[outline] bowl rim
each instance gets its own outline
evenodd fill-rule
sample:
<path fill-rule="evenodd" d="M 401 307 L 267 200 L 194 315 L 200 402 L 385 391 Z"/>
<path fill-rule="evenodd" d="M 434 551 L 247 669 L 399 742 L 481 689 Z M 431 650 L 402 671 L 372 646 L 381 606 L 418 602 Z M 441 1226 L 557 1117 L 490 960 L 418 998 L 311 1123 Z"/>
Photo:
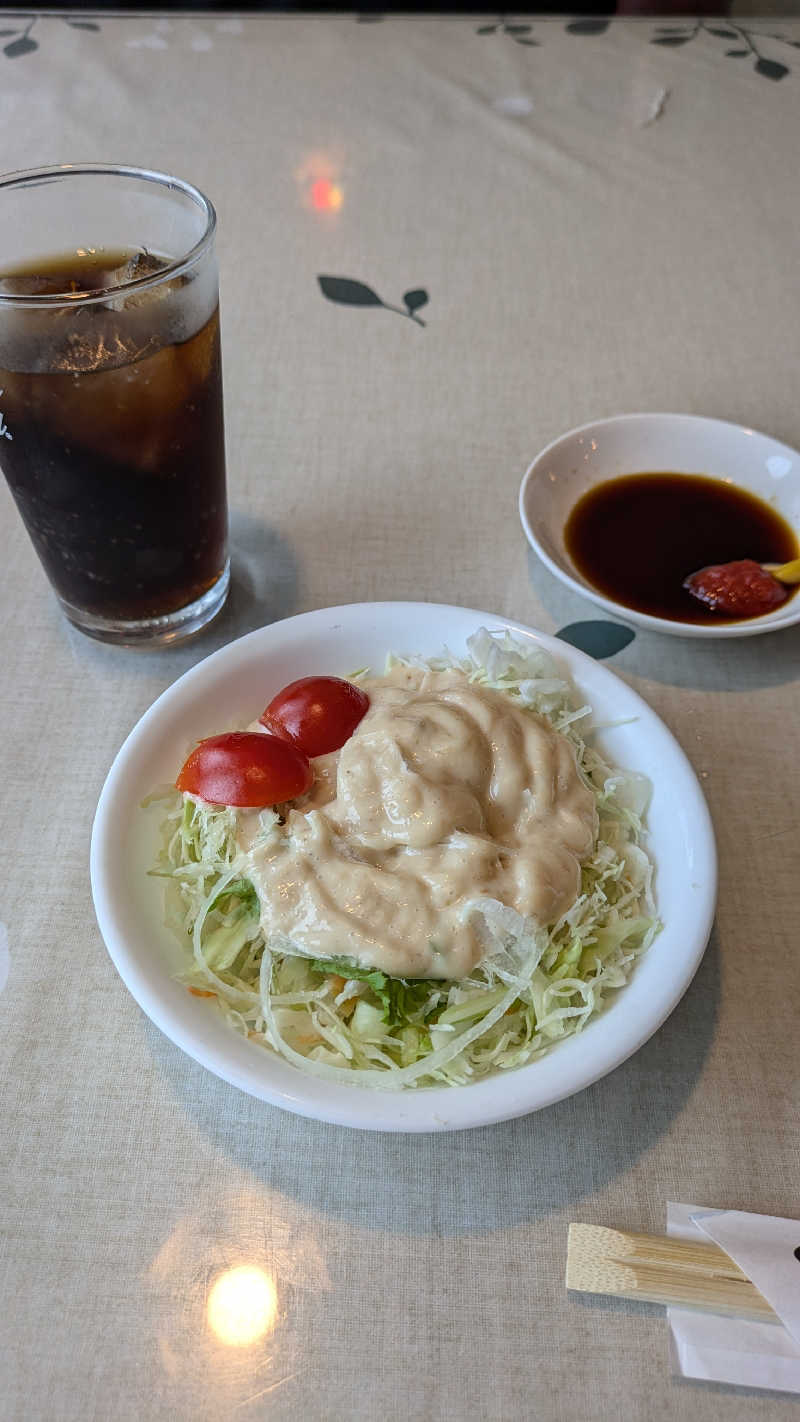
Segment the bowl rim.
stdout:
<path fill-rule="evenodd" d="M 527 467 L 520 484 L 518 498 L 518 514 L 527 540 L 540 560 L 560 582 L 623 622 L 632 623 L 666 635 L 718 639 L 747 637 L 781 630 L 800 622 L 800 592 L 794 594 L 788 605 L 754 618 L 732 623 L 686 623 L 641 612 L 616 601 L 573 576 L 547 552 L 538 537 L 528 511 L 529 490 L 534 483 L 538 468 L 556 448 L 590 432 L 616 425 L 644 423 L 656 420 L 721 428 L 766 440 L 800 465 L 800 451 L 755 428 L 710 416 L 687 413 L 650 411 L 620 414 L 592 420 L 560 434 L 543 447 Z"/>
<path fill-rule="evenodd" d="M 249 633 L 214 652 L 167 687 L 134 726 L 114 759 L 101 793 L 93 825 L 90 858 L 91 885 L 97 919 L 106 948 L 126 986 L 147 1015 L 171 1041 L 214 1074 L 264 1101 L 321 1121 L 380 1131 L 425 1132 L 483 1126 L 529 1114 L 590 1086 L 636 1052 L 663 1024 L 687 989 L 702 958 L 713 923 L 717 890 L 717 855 L 711 819 L 698 778 L 674 735 L 640 696 L 610 670 L 568 644 L 513 619 L 445 604 L 385 602 L 349 604 L 298 614 Z M 279 1058 L 267 1057 L 268 1071 L 263 1074 L 263 1050 L 241 1040 L 220 1017 L 225 1034 L 221 1051 L 210 1045 L 170 1007 L 170 992 L 154 990 L 142 961 L 126 935 L 126 904 L 115 899 L 112 880 L 126 842 L 119 832 L 117 798 L 126 778 L 136 785 L 138 794 L 128 793 L 127 809 L 141 799 L 142 786 L 136 775 L 137 761 L 145 761 L 165 710 L 177 708 L 200 684 L 211 694 L 225 673 L 269 656 L 269 643 L 277 638 L 276 657 L 287 636 L 324 629 L 356 627 L 367 618 L 388 623 L 400 613 L 412 630 L 415 618 L 435 616 L 443 627 L 458 620 L 464 628 L 514 632 L 556 654 L 577 682 L 599 698 L 610 695 L 624 715 L 643 721 L 646 735 L 671 765 L 670 780 L 684 799 L 693 839 L 687 853 L 700 892 L 691 932 L 673 945 L 673 955 L 664 966 L 667 985 L 635 1020 L 624 1019 L 611 1038 L 595 1032 L 622 998 L 618 998 L 578 1037 L 571 1037 L 539 1061 L 464 1087 L 436 1087 L 400 1092 L 330 1083 L 305 1075 Z M 261 1070 L 244 1069 L 232 1047 L 237 1042 L 255 1054 Z M 165 958 L 164 981 L 174 989 Z M 466 635 L 461 629 L 450 637 Z"/>

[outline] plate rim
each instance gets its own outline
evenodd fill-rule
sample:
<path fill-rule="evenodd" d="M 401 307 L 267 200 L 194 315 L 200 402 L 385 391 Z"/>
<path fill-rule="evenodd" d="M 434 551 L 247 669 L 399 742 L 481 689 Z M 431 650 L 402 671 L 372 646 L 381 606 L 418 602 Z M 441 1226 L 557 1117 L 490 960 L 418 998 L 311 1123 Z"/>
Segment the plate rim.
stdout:
<path fill-rule="evenodd" d="M 91 830 L 90 875 L 95 912 L 104 944 L 125 986 L 148 1017 L 171 1042 L 212 1073 L 258 1099 L 320 1121 L 369 1130 L 418 1133 L 478 1127 L 524 1116 L 584 1089 L 626 1061 L 659 1029 L 689 987 L 708 944 L 717 901 L 717 854 L 712 821 L 699 780 L 679 742 L 660 717 L 635 690 L 614 673 L 575 647 L 516 619 L 444 603 L 387 601 L 345 604 L 302 612 L 252 630 L 208 655 L 165 688 L 133 726 L 113 760 L 100 794 Z M 463 619 L 497 632 L 508 630 L 530 638 L 560 658 L 580 686 L 582 667 L 599 688 L 622 694 L 671 750 L 692 798 L 695 851 L 702 862 L 703 895 L 691 951 L 685 950 L 681 970 L 646 1018 L 645 1028 L 625 1033 L 621 1051 L 616 1034 L 613 1043 L 601 1044 L 590 1071 L 574 1070 L 557 1085 L 532 1099 L 527 1077 L 562 1051 L 558 1045 L 539 1061 L 464 1087 L 439 1086 L 404 1092 L 325 1082 L 302 1073 L 279 1058 L 266 1058 L 276 1081 L 254 1082 L 253 1075 L 197 1039 L 158 993 L 154 994 L 120 926 L 120 909 L 109 892 L 109 861 L 114 839 L 112 808 L 121 781 L 166 704 L 206 677 L 210 662 L 222 668 L 228 660 L 247 659 L 248 649 L 296 627 L 311 628 L 333 618 L 357 623 L 359 616 L 385 616 L 389 610 L 409 620 L 415 613 Z M 219 1018 L 232 1043 L 250 1046 Z M 601 1025 L 614 1003 L 588 1029 Z M 565 1052 L 578 1038 L 572 1036 L 562 1045 Z"/>

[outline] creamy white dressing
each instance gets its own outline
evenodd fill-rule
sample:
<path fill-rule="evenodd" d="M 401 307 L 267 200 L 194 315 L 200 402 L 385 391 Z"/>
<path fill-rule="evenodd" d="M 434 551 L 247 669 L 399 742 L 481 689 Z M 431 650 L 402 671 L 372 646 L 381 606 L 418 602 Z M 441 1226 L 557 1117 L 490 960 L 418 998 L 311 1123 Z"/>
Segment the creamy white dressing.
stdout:
<path fill-rule="evenodd" d="M 579 892 L 581 861 L 591 852 L 597 828 L 595 797 L 579 777 L 572 745 L 545 721 L 501 693 L 470 682 L 463 673 L 396 666 L 386 677 L 363 680 L 371 707 L 341 751 L 314 760 L 314 787 L 266 837 L 253 838 L 253 823 L 242 819 L 239 842 L 246 855 L 246 872 L 259 895 L 262 928 L 270 944 L 319 958 L 346 957 L 397 977 L 462 979 L 486 953 L 480 900 L 495 899 L 542 926 L 553 922 L 571 907 Z"/>

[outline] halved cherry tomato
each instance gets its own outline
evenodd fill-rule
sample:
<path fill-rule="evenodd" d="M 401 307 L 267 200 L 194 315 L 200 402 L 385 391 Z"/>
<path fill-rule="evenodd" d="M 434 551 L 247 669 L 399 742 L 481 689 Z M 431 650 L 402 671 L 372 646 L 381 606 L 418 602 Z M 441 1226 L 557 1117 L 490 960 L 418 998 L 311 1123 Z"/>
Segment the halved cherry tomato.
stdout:
<path fill-rule="evenodd" d="M 189 755 L 176 781 L 176 788 L 215 804 L 251 808 L 259 808 L 282 803 L 305 793 L 311 786 L 313 775 L 308 758 L 297 746 L 279 736 L 257 732 L 228 732 L 203 740 Z"/>
<path fill-rule="evenodd" d="M 259 719 L 271 731 L 297 745 L 311 758 L 338 750 L 350 737 L 369 707 L 369 697 L 361 688 L 340 678 L 325 676 L 311 676 L 292 682 L 274 697 Z"/>

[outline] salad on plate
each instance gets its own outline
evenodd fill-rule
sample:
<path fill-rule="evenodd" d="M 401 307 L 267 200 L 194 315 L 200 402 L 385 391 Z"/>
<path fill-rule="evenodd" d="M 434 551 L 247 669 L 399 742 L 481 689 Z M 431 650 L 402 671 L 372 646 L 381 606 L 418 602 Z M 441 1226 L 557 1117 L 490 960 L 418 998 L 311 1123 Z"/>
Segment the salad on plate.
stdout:
<path fill-rule="evenodd" d="M 528 1064 L 585 1025 L 625 983 L 658 931 L 645 829 L 650 786 L 645 776 L 610 766 L 594 746 L 591 712 L 555 659 L 543 648 L 480 630 L 467 641 L 467 656 L 426 659 L 390 654 L 379 677 L 363 669 L 347 678 L 307 676 L 278 692 L 253 726 L 208 737 L 190 752 L 165 800 L 162 851 L 153 872 L 165 879 L 167 920 L 187 949 L 181 981 L 244 1036 L 317 1078 L 387 1089 L 466 1084 Z"/>

